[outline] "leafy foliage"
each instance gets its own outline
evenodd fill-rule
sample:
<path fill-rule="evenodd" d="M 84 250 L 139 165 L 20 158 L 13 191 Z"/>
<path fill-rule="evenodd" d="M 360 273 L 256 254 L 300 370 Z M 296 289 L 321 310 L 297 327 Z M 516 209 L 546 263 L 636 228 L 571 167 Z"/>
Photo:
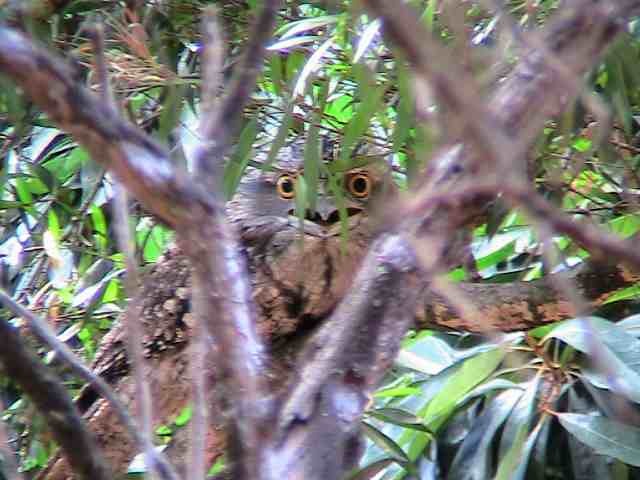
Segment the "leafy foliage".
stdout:
<path fill-rule="evenodd" d="M 616 401 L 636 413 L 640 395 L 640 320 L 632 315 L 614 325 L 611 318 L 578 318 L 525 333 L 485 339 L 468 335 L 424 331 L 408 337 L 393 370 L 375 395 L 363 425 L 369 440 L 360 470 L 352 478 L 529 478 L 584 478 L 594 471 L 611 479 L 637 476 L 640 429 L 617 421 Z M 434 122 L 417 122 L 410 76 L 405 62 L 381 42 L 380 26 L 343 1 L 329 8 L 324 2 L 286 2 L 268 60 L 223 178 L 225 195 L 231 197 L 247 165 L 259 154 L 268 164 L 291 136 L 306 135 L 304 182 L 297 185 L 312 206 L 326 137 L 334 139 L 336 167 L 327 170 L 332 177 L 370 153 L 389 158 L 399 185 L 410 183 L 444 132 L 438 132 Z M 55 128 L 5 81 L 0 82 L 1 223 L 0 262 L 3 286 L 56 326 L 59 336 L 88 358 L 123 307 L 125 296 L 121 283 L 123 258 L 112 236 L 113 179 L 95 166 L 69 136 Z M 591 76 L 588 88 L 571 110 L 551 120 L 540 137 L 532 168 L 540 192 L 577 218 L 585 217 L 626 238 L 640 230 L 637 211 L 640 87 L 638 26 L 636 21 Z M 56 45 L 76 57 L 79 80 L 96 90 L 90 44 L 80 26 L 100 13 L 108 28 L 108 63 L 120 107 L 142 128 L 176 149 L 176 162 L 187 162 L 198 109 L 198 13 L 207 2 L 184 0 L 146 6 L 144 27 L 136 13 L 114 2 L 76 0 L 55 15 L 30 26 L 45 42 Z M 496 201 L 486 223 L 474 230 L 473 251 L 478 273 L 484 281 L 508 282 L 536 279 L 554 268 L 561 269 L 583 262 L 589 254 L 565 236 L 552 238 L 564 261 L 555 266 L 543 263 L 541 242 L 536 231 L 521 214 Z M 463 19 L 472 37 L 462 39 L 449 24 L 439 1 L 416 1 L 426 25 L 448 45 L 471 45 L 469 67 L 490 87 L 498 78 L 492 59 L 499 50 L 518 53 L 518 43 L 501 27 L 496 12 L 486 11 L 481 4 L 469 4 Z M 44 466 L 53 449 L 37 417 L 32 419 L 28 401 L 5 378 L 1 397 L 7 406 L 3 418 L 16 433 L 24 471 Z M 155 262 L 173 235 L 136 204 L 131 206 L 139 264 Z M 247 35 L 247 26 L 260 2 L 215 2 L 234 56 Z M 544 22 L 557 3 L 546 0 L 531 10 L 528 2 L 512 1 L 507 4 L 522 26 Z M 607 302 L 629 302 L 638 298 L 638 286 L 614 293 Z M 448 277 L 459 281 L 475 273 L 460 265 Z M 80 383 L 66 375 L 70 388 L 78 390 Z M 174 426 L 158 432 L 170 436 Z"/>

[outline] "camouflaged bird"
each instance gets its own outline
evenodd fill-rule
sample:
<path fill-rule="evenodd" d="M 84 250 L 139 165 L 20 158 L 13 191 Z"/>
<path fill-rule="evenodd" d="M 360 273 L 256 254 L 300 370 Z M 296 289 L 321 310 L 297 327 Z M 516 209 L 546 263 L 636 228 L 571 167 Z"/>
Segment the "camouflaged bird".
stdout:
<path fill-rule="evenodd" d="M 326 318 L 350 286 L 356 271 L 374 234 L 374 220 L 370 214 L 375 203 L 390 194 L 390 182 L 383 163 L 374 157 L 364 157 L 364 166 L 334 170 L 329 174 L 330 163 L 323 164 L 318 177 L 315 206 L 307 209 L 304 220 L 297 216 L 296 183 L 304 174 L 301 145 L 295 144 L 288 148 L 271 169 L 265 170 L 257 169 L 247 172 L 227 210 L 230 220 L 235 223 L 248 257 L 255 301 L 259 309 L 259 330 L 266 334 L 286 335 L 295 331 L 302 321 L 307 327 Z"/>
<path fill-rule="evenodd" d="M 303 175 L 303 143 L 295 142 L 282 149 L 273 165 L 263 168 L 250 168 L 244 175 L 233 198 L 226 206 L 229 221 L 234 224 L 247 256 L 254 298 L 258 310 L 257 324 L 259 332 L 271 342 L 290 336 L 300 330 L 307 332 L 327 318 L 348 289 L 375 233 L 374 221 L 370 215 L 375 204 L 390 193 L 390 177 L 380 156 L 359 156 L 356 167 L 339 168 L 339 164 L 328 159 L 318 169 L 316 205 L 306 210 L 304 218 L 296 215 L 296 183 Z M 168 250 L 147 275 L 138 295 L 131 302 L 124 315 L 135 315 L 142 323 L 145 334 L 142 340 L 148 360 L 145 375 L 152 391 L 154 424 L 166 424 L 190 402 L 191 380 L 189 376 L 187 347 L 193 320 L 190 311 L 191 293 L 188 262 L 176 246 Z M 116 471 L 124 471 L 137 449 L 109 406 L 89 388 L 78 397 L 78 405 L 105 452 L 106 458 Z M 93 362 L 93 369 L 114 386 L 128 406 L 132 406 L 136 388 L 129 374 L 124 323 L 120 322 L 104 338 Z M 72 477 L 65 459 L 56 458 L 38 478 L 61 480 Z M 210 429 L 209 456 L 219 455 L 222 435 L 214 435 Z M 178 455 L 174 459 L 179 465 L 183 459 Z"/>

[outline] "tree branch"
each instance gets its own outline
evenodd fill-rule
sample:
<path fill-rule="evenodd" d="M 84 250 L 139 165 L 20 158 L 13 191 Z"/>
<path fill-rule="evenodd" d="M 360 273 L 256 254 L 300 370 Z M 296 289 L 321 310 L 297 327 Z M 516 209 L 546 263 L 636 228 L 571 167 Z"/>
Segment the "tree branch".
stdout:
<path fill-rule="evenodd" d="M 222 212 L 223 208 L 217 208 L 212 214 L 194 217 L 202 220 L 179 233 L 181 245 L 193 263 L 194 305 L 196 316 L 216 342 L 216 359 L 233 400 L 229 402 L 231 431 L 237 438 L 231 440 L 242 445 L 233 461 L 237 478 L 259 478 L 263 460 L 265 420 L 272 415 L 269 386 L 265 380 L 268 362 L 265 345 L 257 334 L 256 317 L 247 265 L 235 233 Z M 243 56 L 237 67 L 227 95 L 216 103 L 217 81 L 220 72 L 219 37 L 211 13 L 204 22 L 205 36 L 211 43 L 206 46 L 202 65 L 204 81 L 212 83 L 203 90 L 203 108 L 199 129 L 204 141 L 196 151 L 194 174 L 213 188 L 215 198 L 222 204 L 220 173 L 224 156 L 230 146 L 245 105 L 255 87 L 257 77 L 262 67 L 267 41 L 274 27 L 277 10 L 282 2 L 278 0 L 266 0 L 254 26 Z"/>
<path fill-rule="evenodd" d="M 208 108 L 204 110 L 200 123 L 200 132 L 203 137 L 206 155 L 197 155 L 196 163 L 207 180 L 213 179 L 220 170 L 224 156 L 230 145 L 240 121 L 244 107 L 255 87 L 257 78 L 262 69 L 262 65 L 266 51 L 266 45 L 275 25 L 276 14 L 282 3 L 282 0 L 264 0 L 262 9 L 253 26 L 251 35 L 245 47 L 244 54 L 236 67 L 226 95 L 217 102 L 211 96 L 217 93 L 208 88 L 203 91 L 203 102 Z M 220 46 L 213 44 L 205 46 L 203 70 L 204 80 L 212 82 L 218 75 L 219 66 L 216 60 L 218 56 L 214 50 Z M 204 32 L 210 40 L 215 40 L 217 36 L 210 18 Z M 214 108 L 209 107 L 215 104 Z"/>
<path fill-rule="evenodd" d="M 27 36 L 0 24 L 0 71 L 8 76 L 62 129 L 67 131 L 88 150 L 94 160 L 115 173 L 128 190 L 150 210 L 174 228 L 180 224 L 192 220 L 191 213 L 194 204 L 199 204 L 209 211 L 215 207 L 207 190 L 198 184 L 193 184 L 184 173 L 175 170 L 170 162 L 167 150 L 142 132 L 121 118 L 111 105 L 107 105 L 75 81 L 69 68 L 52 53 L 34 45 Z"/>
<path fill-rule="evenodd" d="M 91 385 L 99 395 L 105 398 L 129 433 L 143 451 L 147 450 L 148 443 L 141 433 L 139 428 L 113 390 L 102 378 L 98 376 L 77 357 L 64 343 L 59 340 L 47 323 L 16 302 L 4 291 L 0 289 L 0 303 L 15 315 L 26 321 L 29 327 L 38 339 L 53 350 L 71 369 L 76 374 Z M 152 448 L 150 454 L 156 468 L 163 479 L 174 480 L 178 478 L 173 468 L 162 453 Z M 41 384 L 40 388 L 45 396 L 49 387 L 45 384 Z"/>
<path fill-rule="evenodd" d="M 376 241 L 370 250 L 352 288 L 331 317 L 312 338 L 299 357 L 299 367 L 290 380 L 290 391 L 279 414 L 275 443 L 279 460 L 267 478 L 340 478 L 342 474 L 355 466 L 360 453 L 358 439 L 360 417 L 367 403 L 369 395 L 393 361 L 403 337 L 413 320 L 421 287 L 415 267 L 416 262 L 411 245 L 402 236 L 386 235 Z"/>
<path fill-rule="evenodd" d="M 44 417 L 56 440 L 61 446 L 75 471 L 83 478 L 89 480 L 109 480 L 113 478 L 100 451 L 59 378 L 32 353 L 23 344 L 16 330 L 6 320 L 0 319 L 0 336 L 3 340 L 3 345 L 0 351 L 0 359 L 7 373 L 33 401 L 39 411 Z"/>

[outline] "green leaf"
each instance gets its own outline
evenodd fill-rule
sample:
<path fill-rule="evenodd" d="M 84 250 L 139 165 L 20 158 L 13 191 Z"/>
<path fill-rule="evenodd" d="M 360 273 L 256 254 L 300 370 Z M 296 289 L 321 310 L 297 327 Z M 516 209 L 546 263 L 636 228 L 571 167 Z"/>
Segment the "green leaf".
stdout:
<path fill-rule="evenodd" d="M 189 406 L 184 407 L 175 420 L 174 423 L 176 426 L 181 427 L 185 426 L 192 418 L 193 410 L 191 405 L 187 405 Z"/>
<path fill-rule="evenodd" d="M 627 425 L 604 417 L 571 413 L 558 413 L 557 417 L 563 427 L 583 443 L 594 449 L 597 454 L 611 456 L 633 466 L 640 466 L 640 428 Z"/>
<path fill-rule="evenodd" d="M 322 37 L 311 35 L 307 35 L 305 36 L 301 36 L 290 38 L 275 42 L 268 47 L 268 50 L 275 51 L 284 51 L 292 48 L 310 44 L 310 43 L 314 43 L 322 38 Z"/>
<path fill-rule="evenodd" d="M 295 51 L 288 54 L 285 67 L 286 79 L 287 82 L 291 81 L 297 77 L 301 68 L 303 67 L 307 60 L 306 55 L 299 51 Z"/>
<path fill-rule="evenodd" d="M 59 183 L 63 184 L 69 180 L 73 175 L 79 171 L 83 164 L 90 163 L 88 153 L 82 147 L 76 147 L 66 152 L 61 152 L 53 156 L 44 163 L 45 168 L 53 174 Z"/>
<path fill-rule="evenodd" d="M 394 462 L 394 459 L 385 458 L 383 459 L 377 460 L 370 463 L 358 470 L 357 470 L 352 474 L 347 476 L 345 480 L 370 480 L 374 478 L 379 478 L 376 476 L 392 463 Z"/>
<path fill-rule="evenodd" d="M 315 211 L 316 205 L 319 171 L 321 164 L 321 148 L 318 127 L 312 123 L 309 128 L 304 151 L 304 181 L 307 188 L 306 193 L 306 199 L 309 209 Z"/>
<path fill-rule="evenodd" d="M 518 430 L 515 439 L 509 449 L 500 462 L 494 479 L 497 480 L 514 480 L 514 475 L 523 462 L 523 458 L 525 454 L 526 444 L 528 429 L 528 425 L 521 425 Z"/>
<path fill-rule="evenodd" d="M 275 138 L 273 139 L 265 162 L 263 163 L 262 168 L 265 169 L 274 163 L 280 151 L 284 145 L 292 123 L 293 118 L 292 115 L 295 103 L 291 100 L 287 106 L 282 118 L 281 118 Z"/>
<path fill-rule="evenodd" d="M 341 150 L 339 160 L 340 168 L 346 168 L 350 163 L 350 159 L 352 152 L 363 135 L 367 132 L 373 116 L 380 107 L 386 90 L 386 86 L 382 85 L 371 88 L 362 88 L 362 101 L 358 107 L 354 115 L 344 129 L 344 135 L 341 146 Z"/>
<path fill-rule="evenodd" d="M 454 459 L 447 477 L 452 480 L 456 479 L 483 480 L 490 477 L 490 468 L 492 452 L 491 446 L 499 429 L 522 396 L 521 390 L 505 390 L 492 399 L 488 406 L 473 423 L 470 431 L 465 438 Z"/>
<path fill-rule="evenodd" d="M 319 173 L 322 161 L 321 154 L 321 141 L 319 133 L 319 127 L 322 115 L 328 94 L 328 90 L 329 86 L 328 82 L 324 82 L 318 97 L 318 103 L 319 107 L 314 114 L 312 121 L 308 129 L 304 152 L 304 179 L 308 188 L 307 193 L 308 206 L 310 210 L 315 211 L 318 185 Z"/>
<path fill-rule="evenodd" d="M 225 168 L 223 176 L 223 191 L 224 195 L 227 200 L 231 198 L 235 192 L 240 182 L 243 173 L 250 160 L 250 155 L 254 141 L 258 132 L 256 118 L 252 118 L 242 130 L 238 143 L 230 160 Z"/>
<path fill-rule="evenodd" d="M 108 242 L 107 224 L 106 219 L 103 212 L 101 208 L 94 204 L 90 207 L 90 214 L 92 219 L 93 227 L 95 233 L 94 237 L 96 245 L 101 252 L 105 252 L 107 248 Z"/>
<path fill-rule="evenodd" d="M 171 133 L 178 123 L 181 115 L 183 102 L 186 87 L 182 86 L 170 85 L 166 87 L 167 91 L 166 97 L 164 101 L 158 122 L 158 128 L 157 135 L 160 140 L 164 142 L 168 142 Z"/>
<path fill-rule="evenodd" d="M 332 117 L 339 122 L 346 123 L 350 120 L 353 115 L 353 97 L 346 94 L 342 94 L 328 102 L 325 112 L 326 115 Z"/>
<path fill-rule="evenodd" d="M 379 398 L 383 398 L 404 397 L 408 396 L 417 395 L 421 393 L 420 389 L 416 387 L 403 386 L 401 387 L 395 387 L 386 389 L 378 390 L 374 395 L 374 397 Z"/>
<path fill-rule="evenodd" d="M 421 21 L 429 30 L 433 30 L 433 25 L 438 2 L 437 0 L 428 0 L 427 6 L 421 17 Z"/>
<path fill-rule="evenodd" d="M 274 54 L 269 57 L 269 71 L 274 92 L 278 96 L 282 96 L 283 81 L 283 74 L 282 76 L 283 66 L 282 57 L 277 53 Z"/>
<path fill-rule="evenodd" d="M 95 346 L 96 346 L 92 331 L 89 328 L 85 327 L 80 330 L 78 334 L 78 338 L 81 342 L 86 353 L 91 357 L 95 351 Z"/>
<path fill-rule="evenodd" d="M 393 459 L 401 464 L 409 464 L 410 461 L 406 454 L 396 442 L 388 436 L 373 426 L 366 422 L 362 422 L 362 429 L 366 436 L 379 447 L 384 451 L 390 455 Z"/>
<path fill-rule="evenodd" d="M 544 343 L 551 338 L 560 339 L 577 350 L 596 357 L 601 364 L 606 367 L 606 377 L 615 374 L 615 378 L 602 378 L 602 374 L 586 367 L 583 372 L 591 382 L 606 389 L 611 384 L 634 401 L 640 401 L 640 374 L 638 373 L 640 365 L 640 340 L 631 335 L 623 329 L 612 323 L 596 317 L 585 317 L 564 322 L 560 324 L 549 333 L 541 342 Z"/>
<path fill-rule="evenodd" d="M 210 477 L 216 476 L 221 473 L 226 469 L 226 458 L 223 454 L 221 456 L 217 458 L 215 462 L 208 471 L 207 476 Z"/>
<path fill-rule="evenodd" d="M 501 262 L 506 260 L 514 254 L 516 245 L 516 239 L 491 252 L 477 259 L 476 262 L 478 270 L 484 270 L 488 268 L 492 267 Z"/>
<path fill-rule="evenodd" d="M 349 239 L 349 220 L 345 204 L 344 193 L 341 184 L 338 180 L 343 178 L 341 174 L 335 174 L 330 171 L 328 173 L 328 183 L 330 192 L 333 194 L 336 205 L 338 209 L 340 220 L 340 226 L 341 248 L 346 252 L 348 237 Z"/>
<path fill-rule="evenodd" d="M 583 137 L 577 137 L 572 144 L 572 148 L 580 152 L 588 152 L 592 147 L 592 142 L 590 139 Z"/>
<path fill-rule="evenodd" d="M 21 203 L 24 209 L 33 216 L 37 216 L 37 211 L 33 208 L 34 200 L 33 196 L 30 189 L 29 190 L 28 184 L 24 178 L 20 177 L 15 180 L 15 184 L 17 196 Z"/>
<path fill-rule="evenodd" d="M 154 263 L 166 249 L 169 243 L 173 240 L 174 236 L 173 231 L 161 224 L 153 225 L 149 228 L 147 219 L 143 218 L 138 224 L 136 231 L 136 241 L 139 247 L 142 249 L 144 262 Z"/>
<path fill-rule="evenodd" d="M 304 223 L 308 206 L 308 188 L 304 176 L 297 176 L 295 183 L 295 205 L 296 215 L 299 221 L 300 234 L 300 240 L 304 240 L 304 235 L 302 235 L 304 227 Z"/>
<path fill-rule="evenodd" d="M 51 234 L 56 242 L 59 242 L 61 235 L 61 231 L 59 222 L 58 217 L 54 209 L 52 208 L 47 211 L 48 219 L 48 229 Z"/>
<path fill-rule="evenodd" d="M 419 416 L 424 418 L 425 424 L 432 426 L 433 429 L 442 423 L 456 407 L 458 401 L 462 398 L 477 385 L 484 381 L 498 367 L 505 355 L 504 349 L 497 348 L 472 357 L 465 361 L 462 365 L 448 380 Z"/>
<path fill-rule="evenodd" d="M 333 38 L 329 38 L 318 48 L 315 51 L 307 61 L 301 71 L 295 83 L 293 91 L 293 97 L 295 98 L 300 97 L 305 95 L 307 90 L 307 86 L 311 79 L 313 72 L 319 69 L 325 55 L 333 44 Z"/>
<path fill-rule="evenodd" d="M 34 177 L 41 185 L 41 190 L 44 193 L 52 192 L 57 186 L 56 178 L 54 176 L 49 170 L 41 165 L 37 164 L 32 164 L 28 167 L 30 171 Z"/>
<path fill-rule="evenodd" d="M 433 433 L 423 424 L 421 419 L 410 412 L 404 410 L 399 408 L 394 408 L 389 407 L 385 408 L 381 408 L 369 411 L 368 415 L 384 422 L 428 433 L 433 437 Z"/>
<path fill-rule="evenodd" d="M 173 433 L 172 429 L 169 426 L 165 425 L 161 425 L 157 427 L 155 431 L 156 435 L 163 436 L 171 436 Z"/>
<path fill-rule="evenodd" d="M 617 323 L 618 327 L 623 329 L 632 335 L 636 337 L 640 337 L 640 314 L 636 314 L 625 318 Z"/>
<path fill-rule="evenodd" d="M 434 336 L 428 336 L 409 343 L 406 347 L 401 350 L 396 361 L 398 365 L 431 375 L 438 374 L 446 368 L 454 364 L 457 360 L 457 352 L 446 342 L 442 339 Z"/>
<path fill-rule="evenodd" d="M 636 233 L 640 230 L 640 216 L 633 214 L 629 214 L 627 215 L 623 215 L 611 220 L 608 224 L 612 231 L 623 238 L 627 238 Z"/>
<path fill-rule="evenodd" d="M 340 18 L 340 15 L 325 15 L 286 23 L 275 31 L 273 37 L 279 37 L 283 39 L 295 36 L 303 32 L 337 23 Z"/>
<path fill-rule="evenodd" d="M 620 301 L 627 300 L 635 299 L 640 297 L 640 284 L 636 284 L 629 287 L 624 288 L 615 292 L 608 297 L 602 304 L 604 305 Z"/>
<path fill-rule="evenodd" d="M 371 46 L 373 42 L 380 30 L 381 25 L 381 21 L 378 19 L 371 21 L 361 34 L 356 46 L 355 51 L 353 58 L 353 63 L 358 63 L 360 60 Z"/>

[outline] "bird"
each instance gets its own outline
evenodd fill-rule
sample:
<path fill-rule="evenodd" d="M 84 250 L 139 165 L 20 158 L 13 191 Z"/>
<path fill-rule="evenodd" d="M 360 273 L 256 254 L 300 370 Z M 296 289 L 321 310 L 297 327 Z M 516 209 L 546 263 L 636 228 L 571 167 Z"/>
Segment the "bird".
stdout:
<path fill-rule="evenodd" d="M 246 172 L 233 198 L 227 205 L 228 218 L 236 227 L 248 260 L 254 299 L 259 311 L 257 324 L 260 332 L 268 337 L 283 336 L 296 332 L 301 326 L 306 330 L 312 328 L 328 316 L 349 288 L 366 251 L 377 230 L 374 210 L 394 192 L 386 162 L 377 154 L 361 155 L 345 165 L 327 153 L 319 169 L 314 205 L 299 197 L 298 182 L 305 178 L 303 144 L 295 142 L 283 148 L 270 168 L 254 168 Z"/>
<path fill-rule="evenodd" d="M 307 206 L 296 185 L 305 177 L 303 140 L 295 140 L 282 148 L 271 165 L 260 155 L 244 173 L 233 197 L 226 205 L 226 217 L 235 229 L 246 258 L 256 311 L 256 328 L 273 350 L 277 343 L 286 350 L 306 337 L 329 316 L 349 288 L 371 242 L 377 233 L 376 210 L 378 205 L 386 202 L 395 191 L 384 159 L 375 152 L 358 150 L 356 157 L 348 162 L 339 162 L 327 145 L 322 146 L 323 159 L 318 169 L 315 204 Z M 144 335 L 141 339 L 147 359 L 145 372 L 154 400 L 154 422 L 167 424 L 189 403 L 191 386 L 188 367 L 189 351 L 188 347 L 194 319 L 191 313 L 190 264 L 177 246 L 173 244 L 146 276 L 137 294 L 123 315 L 133 315 L 142 323 Z M 104 450 L 108 461 L 117 472 L 125 470 L 136 449 L 108 404 L 88 387 L 77 397 L 77 404 Z M 130 407 L 134 404 L 135 390 L 126 349 L 127 323 L 120 320 L 103 339 L 94 357 L 92 368 L 116 389 L 124 403 Z M 63 458 L 56 457 L 37 478 L 49 480 L 61 480 L 70 477 L 69 466 Z M 209 431 L 208 456 L 212 458 L 220 453 L 224 441 L 220 434 L 218 420 L 213 419 L 214 426 Z M 179 467 L 184 458 L 177 432 L 175 438 L 176 455 L 169 454 Z M 287 358 L 281 370 L 286 371 Z"/>

